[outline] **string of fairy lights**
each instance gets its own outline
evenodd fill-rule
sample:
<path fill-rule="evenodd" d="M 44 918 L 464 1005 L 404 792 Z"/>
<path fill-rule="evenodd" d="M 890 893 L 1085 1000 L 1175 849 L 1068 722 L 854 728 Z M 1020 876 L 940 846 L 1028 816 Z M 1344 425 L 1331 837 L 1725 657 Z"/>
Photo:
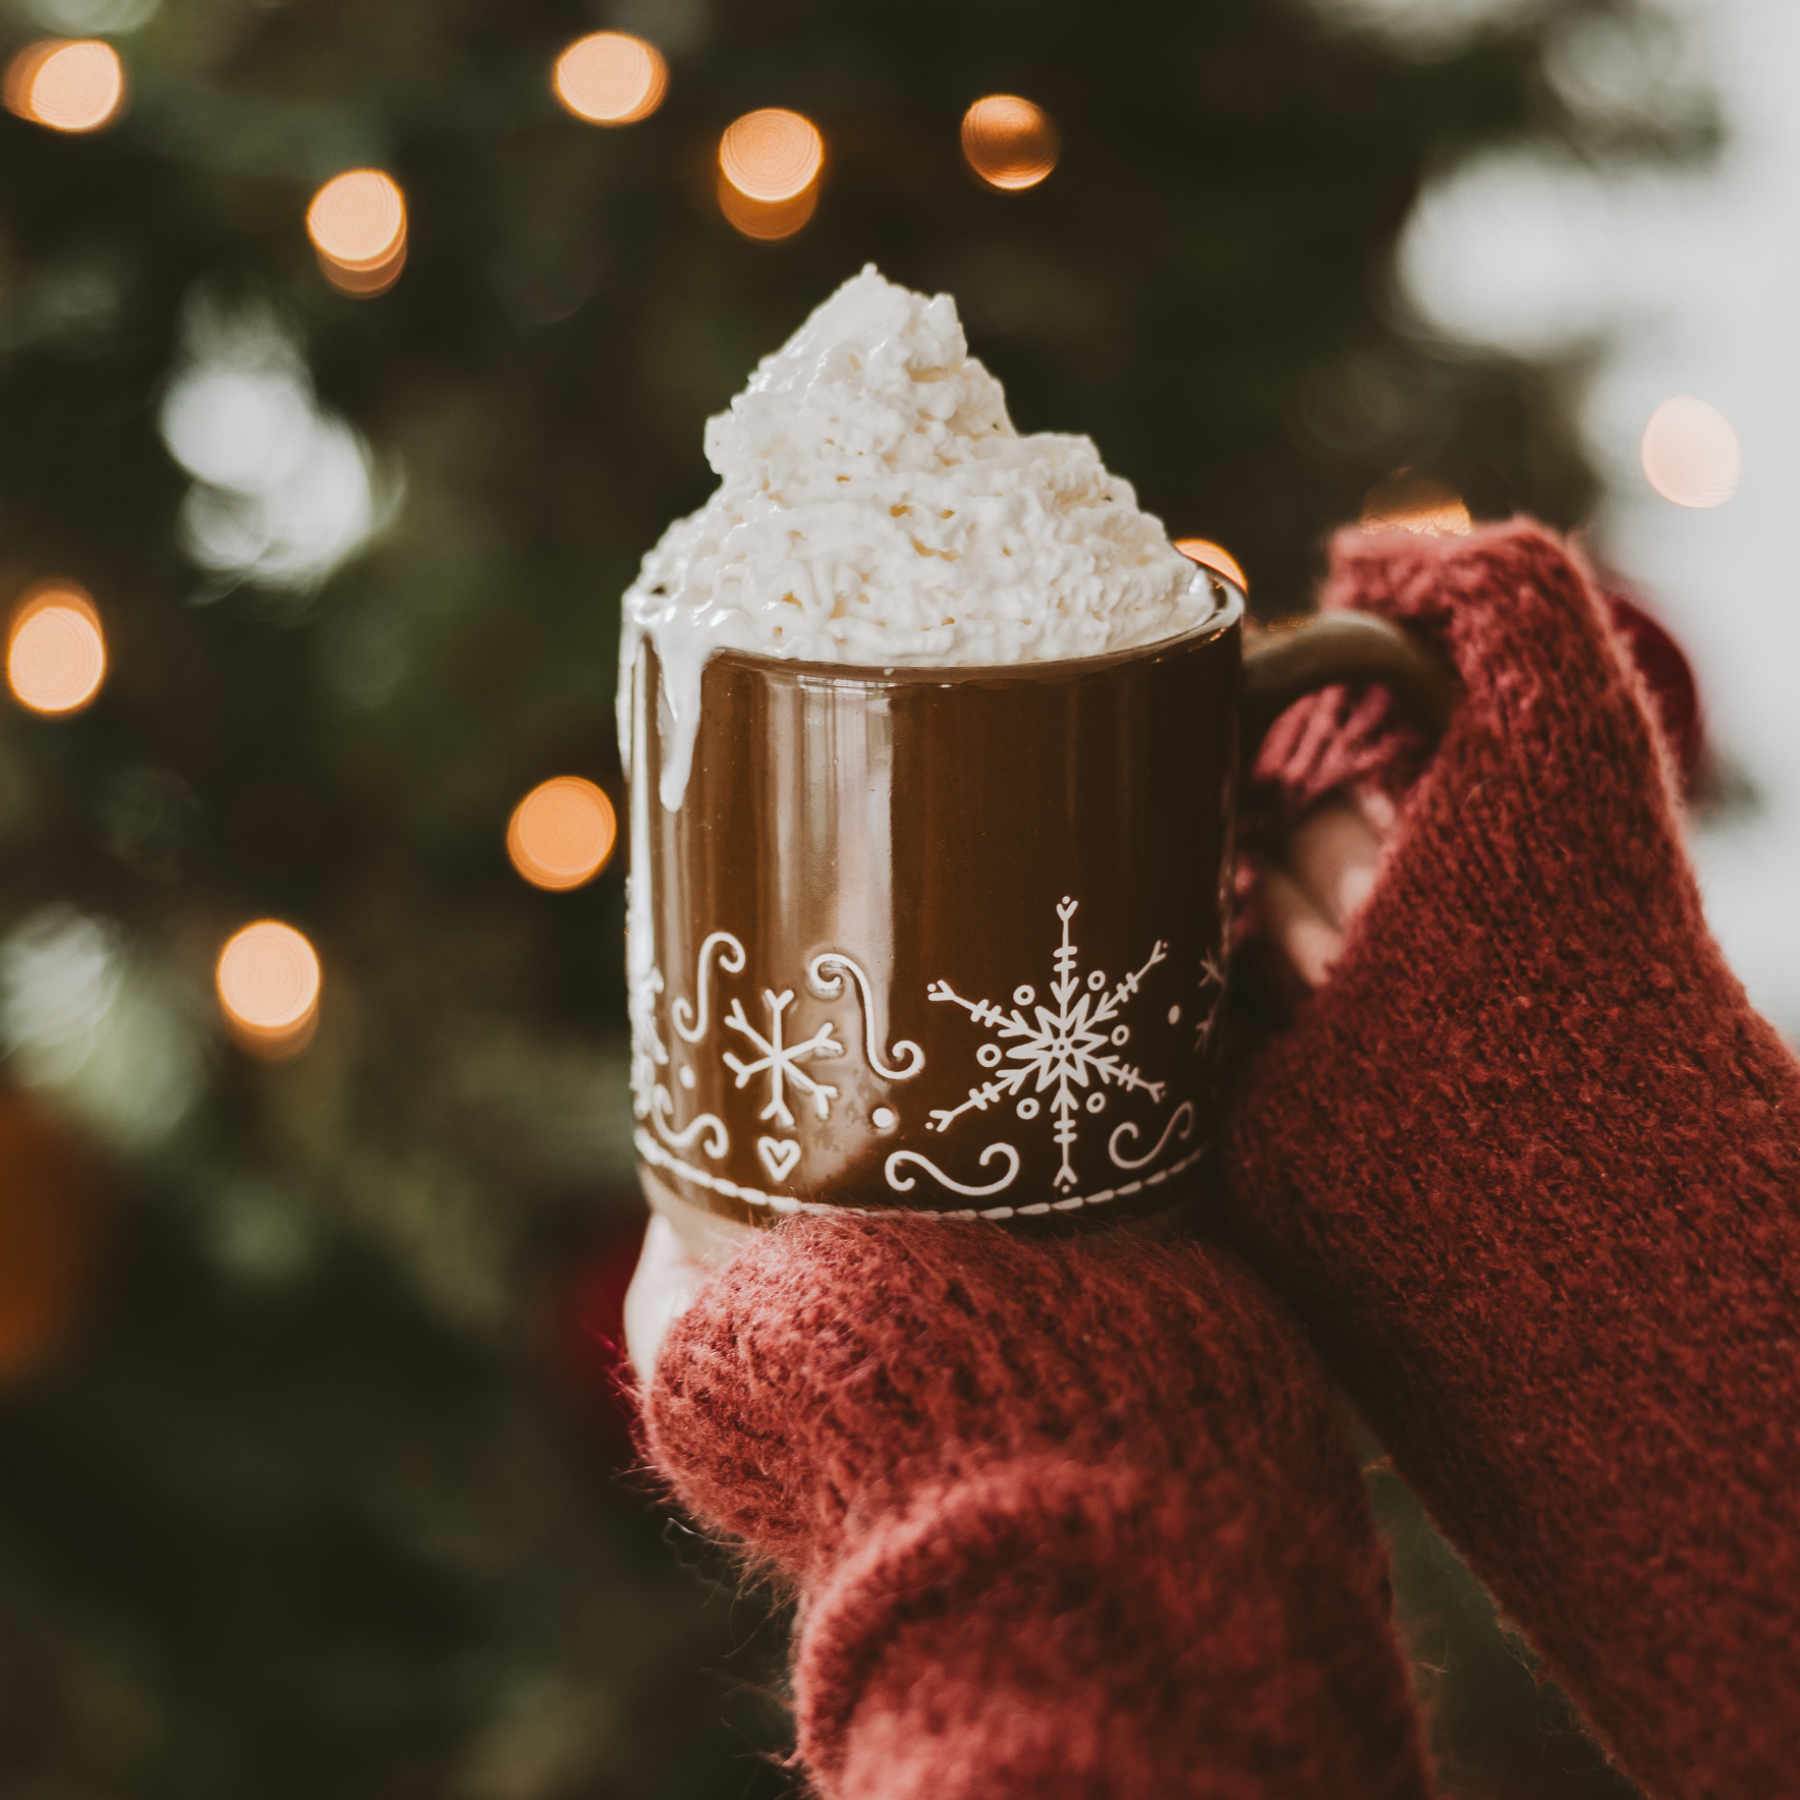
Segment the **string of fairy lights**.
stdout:
<path fill-rule="evenodd" d="M 826 139 L 813 120 L 772 106 L 743 114 L 721 130 L 716 157 L 716 199 L 722 217 L 745 238 L 772 244 L 802 231 L 817 210 L 827 160 Z M 281 920 L 262 918 L 232 933 L 219 952 L 214 973 L 218 1000 L 229 1035 L 247 1053 L 270 1060 L 294 1056 L 311 1042 L 318 1020 L 324 978 L 318 952 L 303 932 Z M 71 718 L 95 701 L 107 676 L 105 627 L 92 597 L 73 582 L 53 578 L 28 588 L 11 607 L 5 650 L 6 689 L 21 708 L 48 720 Z M 395 286 L 407 262 L 408 209 L 401 185 L 384 169 L 355 167 L 329 178 L 310 198 L 304 225 L 324 280 L 346 298 L 373 299 Z M 604 790 L 585 778 L 564 774 L 540 783 L 516 803 L 504 837 L 512 866 L 524 880 L 550 893 L 579 889 L 606 869 L 618 840 L 615 808 Z M 129 100 L 126 70 L 114 46 L 100 40 L 44 39 L 15 52 L 0 79 L 0 105 L 37 126 L 68 135 L 99 131 L 116 121 Z M 656 45 L 629 33 L 602 30 L 576 39 L 555 56 L 549 89 L 570 116 L 607 130 L 631 126 L 653 116 L 668 95 L 670 69 Z M 1639 459 L 1647 481 L 1664 499 L 1684 507 L 1713 507 L 1733 497 L 1742 474 L 1742 452 L 1730 421 L 1703 400 L 1679 395 L 1658 406 L 1642 433 Z M 993 94 L 974 100 L 960 122 L 960 148 L 972 174 L 994 192 L 1017 193 L 1041 184 L 1056 168 L 1062 146 L 1056 124 L 1041 107 L 1019 95 Z M 1403 469 L 1370 491 L 1362 522 L 1428 532 L 1467 532 L 1472 521 L 1460 497 L 1441 484 Z M 1191 559 L 1246 587 L 1243 569 L 1222 545 L 1187 537 L 1175 545 Z"/>

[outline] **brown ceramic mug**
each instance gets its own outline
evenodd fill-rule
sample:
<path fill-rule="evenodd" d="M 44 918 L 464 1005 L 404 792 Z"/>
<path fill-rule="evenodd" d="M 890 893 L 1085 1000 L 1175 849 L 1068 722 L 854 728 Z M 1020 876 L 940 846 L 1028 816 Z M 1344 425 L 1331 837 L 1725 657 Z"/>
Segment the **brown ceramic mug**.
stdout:
<path fill-rule="evenodd" d="M 716 1237 L 804 1212 L 905 1209 L 1001 1222 L 1062 1217 L 1087 1223 L 1162 1210 L 1198 1192 L 1219 1107 L 1218 1019 L 1224 988 L 1240 748 L 1301 692 L 1338 681 L 1384 680 L 1436 725 L 1448 690 L 1431 654 L 1390 624 L 1346 614 L 1317 618 L 1243 648 L 1243 594 L 1208 571 L 1215 607 L 1205 622 L 1174 638 L 1099 657 L 996 667 L 870 669 L 718 652 L 706 663 L 693 767 L 678 811 L 662 805 L 661 673 L 653 647 L 640 644 L 632 674 L 632 854 L 629 944 L 637 1150 L 648 1198 L 694 1243 L 697 1216 Z"/>

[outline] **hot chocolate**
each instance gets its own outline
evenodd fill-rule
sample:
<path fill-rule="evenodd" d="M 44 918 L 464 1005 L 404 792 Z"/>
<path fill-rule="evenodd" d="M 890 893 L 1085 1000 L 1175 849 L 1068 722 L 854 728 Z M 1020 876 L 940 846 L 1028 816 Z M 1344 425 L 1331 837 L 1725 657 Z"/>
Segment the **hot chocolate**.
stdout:
<path fill-rule="evenodd" d="M 968 354 L 951 300 L 908 294 L 867 269 L 825 303 L 706 432 L 720 489 L 658 544 L 626 598 L 619 712 L 632 789 L 628 926 L 636 1141 L 646 1193 L 701 1260 L 723 1255 L 743 1230 L 842 1207 L 1082 1225 L 1158 1212 L 1200 1193 L 1219 1100 L 1218 1069 L 1244 670 L 1241 591 L 1179 555 L 1086 438 L 1014 432 L 997 382 Z M 1403 676 L 1410 648 L 1378 622 L 1335 620 L 1258 659 L 1264 707 L 1335 679 Z"/>
<path fill-rule="evenodd" d="M 1334 681 L 1386 680 L 1431 723 L 1441 723 L 1448 691 L 1428 652 L 1385 623 L 1342 615 L 1241 648 L 1242 592 L 1180 556 L 1085 437 L 1015 433 L 997 383 L 967 352 L 952 302 L 895 288 L 869 268 L 830 298 L 706 431 L 718 492 L 658 543 L 626 598 L 618 718 L 632 787 L 628 943 L 638 1164 L 654 1218 L 626 1313 L 634 1358 L 646 1370 L 668 1317 L 749 1230 L 840 1207 L 1077 1226 L 1161 1213 L 1202 1194 L 1215 1119 L 1242 714 L 1248 743 L 1298 694 Z"/>
<path fill-rule="evenodd" d="M 1094 656 L 1182 633 L 1214 609 L 1212 588 L 1170 544 L 1159 521 L 1139 510 L 1130 483 L 1108 473 L 1087 437 L 1014 431 L 1000 385 L 969 352 L 950 296 L 922 296 L 886 282 L 871 265 L 829 297 L 705 432 L 707 456 L 722 483 L 703 509 L 669 528 L 624 599 L 620 734 L 628 745 L 629 680 L 638 640 L 648 637 L 659 658 L 667 714 L 659 797 L 678 809 L 690 769 L 705 661 L 724 648 L 787 660 L 879 667 L 1007 665 Z"/>

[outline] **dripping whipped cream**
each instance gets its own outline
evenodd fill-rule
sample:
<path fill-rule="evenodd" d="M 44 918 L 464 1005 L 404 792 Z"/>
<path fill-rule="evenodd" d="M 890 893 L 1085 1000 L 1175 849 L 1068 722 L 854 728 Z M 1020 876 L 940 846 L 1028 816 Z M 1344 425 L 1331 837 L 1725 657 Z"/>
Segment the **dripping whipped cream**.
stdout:
<path fill-rule="evenodd" d="M 692 762 L 705 660 L 722 648 L 779 658 L 874 667 L 1003 665 L 1096 655 L 1180 634 L 1213 611 L 1212 585 L 1170 545 L 1159 521 L 1138 509 L 1131 484 L 1108 473 L 1088 437 L 1015 431 L 999 384 L 969 352 L 951 297 L 928 298 L 889 283 L 870 265 L 824 302 L 782 349 L 762 361 L 744 392 L 706 426 L 705 451 L 721 485 L 701 509 L 668 529 L 625 596 L 619 696 L 621 748 L 630 757 L 630 690 L 639 642 L 648 637 L 660 659 L 665 719 L 660 802 L 679 810 Z"/>

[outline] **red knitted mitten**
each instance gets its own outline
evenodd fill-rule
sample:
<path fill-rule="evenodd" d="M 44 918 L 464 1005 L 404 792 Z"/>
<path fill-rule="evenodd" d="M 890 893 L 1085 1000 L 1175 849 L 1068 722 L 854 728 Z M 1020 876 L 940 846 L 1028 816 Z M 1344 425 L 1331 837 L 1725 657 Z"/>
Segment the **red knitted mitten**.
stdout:
<path fill-rule="evenodd" d="M 1357 1473 L 1308 1348 L 1255 1282 L 1223 1256 L 1134 1238 L 1027 1244 L 985 1226 L 911 1220 L 808 1221 L 769 1232 L 712 1281 L 666 1339 L 646 1401 L 651 1452 L 687 1507 L 795 1581 L 802 1599 L 794 1681 L 800 1752 L 823 1793 L 855 1800 L 994 1800 L 1051 1795 L 1119 1800 L 1417 1797 L 1428 1788 L 1390 1617 L 1385 1573 Z"/>
<path fill-rule="evenodd" d="M 1326 600 L 1416 622 L 1448 648 L 1467 689 L 1458 714 L 1405 804 L 1377 885 L 1327 983 L 1254 1064 L 1234 1116 L 1228 1159 L 1233 1229 L 1299 1308 L 1410 1482 L 1630 1770 L 1658 1795 L 1757 1800 L 1800 1784 L 1800 1063 L 1747 1002 L 1707 932 L 1638 680 L 1584 573 L 1549 533 L 1519 524 L 1453 540 L 1347 533 Z"/>

